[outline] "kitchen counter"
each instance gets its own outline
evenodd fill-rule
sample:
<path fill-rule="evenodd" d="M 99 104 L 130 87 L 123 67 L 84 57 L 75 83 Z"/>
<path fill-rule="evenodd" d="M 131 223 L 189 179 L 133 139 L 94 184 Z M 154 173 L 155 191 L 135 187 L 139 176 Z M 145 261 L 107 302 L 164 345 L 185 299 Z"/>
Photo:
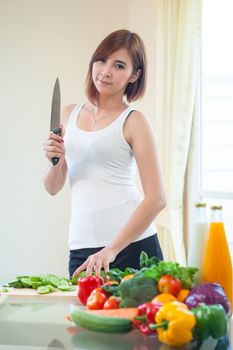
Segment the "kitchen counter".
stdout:
<path fill-rule="evenodd" d="M 74 327 L 66 318 L 72 304 L 79 304 L 75 296 L 73 300 L 67 299 L 55 299 L 51 298 L 43 299 L 43 295 L 40 299 L 34 297 L 20 298 L 9 296 L 2 294 L 0 297 L 0 350 L 53 350 L 57 349 L 70 350 L 117 350 L 148 350 L 152 349 L 157 350 L 170 350 L 175 349 L 158 342 L 157 337 L 153 336 L 142 336 L 140 332 L 136 330 L 129 333 L 120 335 L 99 333 L 90 332 L 79 327 Z M 214 350 L 215 346 L 215 341 L 210 339 L 200 348 L 203 350 Z M 190 349 L 186 346 L 179 349 L 185 350 Z"/>

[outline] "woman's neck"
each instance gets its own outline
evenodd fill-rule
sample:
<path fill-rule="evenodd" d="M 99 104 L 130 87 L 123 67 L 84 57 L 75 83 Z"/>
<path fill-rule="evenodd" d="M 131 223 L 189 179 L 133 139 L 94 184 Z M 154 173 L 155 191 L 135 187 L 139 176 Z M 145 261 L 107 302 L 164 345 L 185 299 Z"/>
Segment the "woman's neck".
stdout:
<path fill-rule="evenodd" d="M 102 97 L 100 98 L 99 98 L 95 106 L 96 110 L 99 111 L 103 111 L 110 112 L 120 110 L 125 107 L 127 106 L 127 105 L 122 98 L 118 99 L 110 98 L 106 98 Z"/>

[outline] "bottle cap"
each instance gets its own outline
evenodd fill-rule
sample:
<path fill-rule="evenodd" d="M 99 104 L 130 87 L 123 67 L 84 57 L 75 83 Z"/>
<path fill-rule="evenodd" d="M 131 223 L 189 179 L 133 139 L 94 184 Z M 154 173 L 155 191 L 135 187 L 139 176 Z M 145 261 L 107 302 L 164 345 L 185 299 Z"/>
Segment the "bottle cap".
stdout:
<path fill-rule="evenodd" d="M 206 203 L 202 202 L 197 202 L 196 204 L 195 202 L 195 207 L 198 207 L 196 208 L 201 207 L 206 207 Z"/>
<path fill-rule="evenodd" d="M 211 210 L 222 210 L 223 206 L 222 208 L 222 205 L 213 205 L 209 208 L 211 208 Z"/>

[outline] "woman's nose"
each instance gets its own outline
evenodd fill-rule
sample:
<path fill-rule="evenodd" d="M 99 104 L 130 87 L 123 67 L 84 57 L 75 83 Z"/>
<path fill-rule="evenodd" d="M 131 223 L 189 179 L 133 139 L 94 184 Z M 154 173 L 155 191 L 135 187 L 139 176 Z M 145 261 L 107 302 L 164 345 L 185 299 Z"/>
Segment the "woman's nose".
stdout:
<path fill-rule="evenodd" d="M 111 74 L 109 73 L 101 72 L 101 77 L 103 78 L 107 77 L 105 78 L 110 78 L 111 76 Z"/>
<path fill-rule="evenodd" d="M 106 68 L 108 67 L 104 68 L 101 72 L 102 77 L 105 77 L 110 78 L 111 77 L 111 73 L 110 68 Z"/>

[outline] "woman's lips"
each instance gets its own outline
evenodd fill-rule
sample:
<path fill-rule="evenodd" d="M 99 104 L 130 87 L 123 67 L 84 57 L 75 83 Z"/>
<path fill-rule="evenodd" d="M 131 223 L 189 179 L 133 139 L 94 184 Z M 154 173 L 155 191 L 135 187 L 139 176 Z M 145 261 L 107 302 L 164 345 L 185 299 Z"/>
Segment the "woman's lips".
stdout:
<path fill-rule="evenodd" d="M 112 83 L 98 79 L 99 84 L 104 85 L 109 85 Z"/>

